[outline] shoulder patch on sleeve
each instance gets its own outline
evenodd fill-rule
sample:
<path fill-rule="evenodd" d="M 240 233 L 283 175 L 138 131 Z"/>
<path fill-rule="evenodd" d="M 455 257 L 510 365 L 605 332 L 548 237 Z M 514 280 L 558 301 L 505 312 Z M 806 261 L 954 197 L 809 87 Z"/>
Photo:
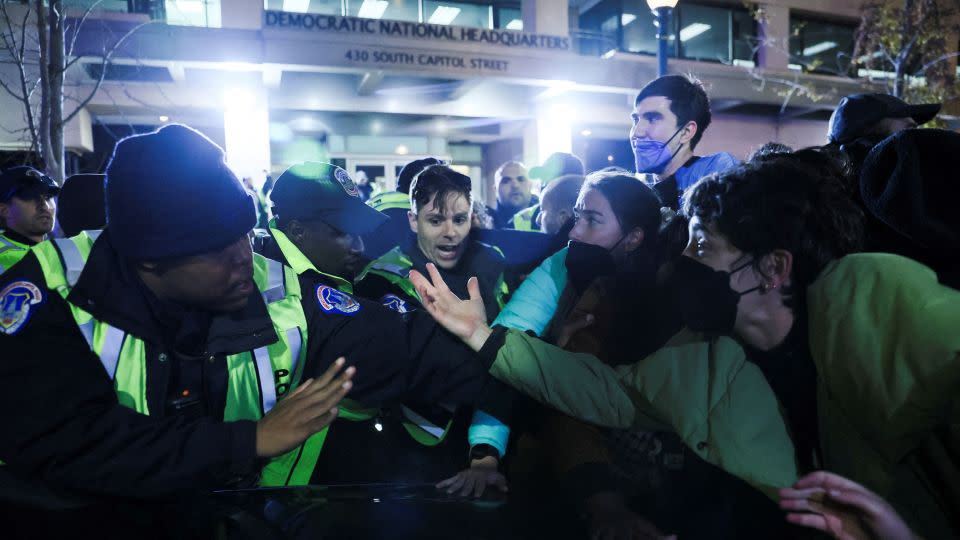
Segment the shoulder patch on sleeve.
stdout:
<path fill-rule="evenodd" d="M 42 290 L 31 282 L 27 281 L 15 281 L 4 287 L 0 292 L 0 332 L 9 335 L 14 335 L 28 322 L 33 307 L 43 302 L 44 298 Z"/>
<path fill-rule="evenodd" d="M 380 299 L 380 303 L 387 308 L 400 313 L 408 313 L 415 310 L 409 303 L 398 296 L 393 294 L 386 294 Z"/>
<path fill-rule="evenodd" d="M 318 285 L 316 292 L 316 297 L 321 310 L 326 313 L 330 313 L 346 315 L 352 315 L 360 311 L 361 305 L 351 296 L 336 289 L 325 285 Z"/>

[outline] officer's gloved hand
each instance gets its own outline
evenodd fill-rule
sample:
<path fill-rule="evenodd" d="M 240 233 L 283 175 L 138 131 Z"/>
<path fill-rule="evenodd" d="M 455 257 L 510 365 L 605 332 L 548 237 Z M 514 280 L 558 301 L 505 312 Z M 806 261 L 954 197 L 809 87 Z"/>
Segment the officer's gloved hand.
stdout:
<path fill-rule="evenodd" d="M 257 423 L 256 432 L 256 451 L 258 457 L 268 458 L 283 454 L 302 444 L 307 438 L 327 427 L 336 418 L 338 411 L 337 406 L 352 386 L 351 379 L 357 369 L 351 366 L 338 375 L 345 363 L 345 358 L 340 358 L 318 379 L 307 379 L 288 396 L 284 398 Z"/>

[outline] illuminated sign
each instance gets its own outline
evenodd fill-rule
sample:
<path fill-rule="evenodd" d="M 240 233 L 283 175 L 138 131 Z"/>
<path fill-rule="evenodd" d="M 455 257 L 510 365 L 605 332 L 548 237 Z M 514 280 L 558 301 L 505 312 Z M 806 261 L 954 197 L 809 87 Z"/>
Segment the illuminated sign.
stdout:
<path fill-rule="evenodd" d="M 570 37 L 524 33 L 506 30 L 495 30 L 399 21 L 286 12 L 280 11 L 265 11 L 265 27 L 328 33 L 365 34 L 393 37 L 493 45 L 510 48 L 567 51 L 571 49 Z"/>

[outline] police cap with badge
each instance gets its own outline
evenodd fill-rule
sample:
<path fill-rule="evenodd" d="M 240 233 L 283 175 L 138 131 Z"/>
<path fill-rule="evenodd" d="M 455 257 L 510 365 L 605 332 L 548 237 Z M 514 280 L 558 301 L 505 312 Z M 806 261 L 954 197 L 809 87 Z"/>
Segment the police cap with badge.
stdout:
<path fill-rule="evenodd" d="M 270 197 L 273 204 L 274 214 L 284 221 L 293 219 L 310 220 L 317 219 L 345 233 L 359 235 L 371 232 L 388 220 L 387 216 L 365 204 L 360 197 L 357 187 L 344 169 L 328 163 L 314 162 L 306 162 L 292 166 L 282 173 L 275 183 Z"/>
<path fill-rule="evenodd" d="M 14 196 L 26 199 L 32 199 L 39 195 L 45 194 L 53 197 L 60 193 L 60 189 L 54 180 L 41 172 L 29 166 L 18 166 L 7 169 L 0 174 L 0 202 L 7 202 Z"/>

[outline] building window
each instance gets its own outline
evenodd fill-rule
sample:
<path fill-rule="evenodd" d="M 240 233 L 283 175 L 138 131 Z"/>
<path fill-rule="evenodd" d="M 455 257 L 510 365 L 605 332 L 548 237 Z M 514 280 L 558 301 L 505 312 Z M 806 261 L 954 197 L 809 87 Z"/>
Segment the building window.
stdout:
<path fill-rule="evenodd" d="M 515 2 L 494 3 L 478 1 L 405 0 L 264 0 L 265 10 L 347 16 L 377 19 L 409 21 L 433 24 L 486 28 L 498 28 L 514 30 L 522 30 L 519 3 Z"/>
<path fill-rule="evenodd" d="M 854 44 L 856 25 L 818 20 L 791 13 L 790 28 L 790 68 L 799 70 L 836 75 L 846 75 L 850 67 Z"/>
<path fill-rule="evenodd" d="M 430 0 L 423 0 L 423 13 L 424 21 L 431 24 L 465 26 L 470 27 L 493 28 L 493 7 L 488 4 L 476 4 Z"/>
<path fill-rule="evenodd" d="M 220 0 L 166 0 L 164 4 L 167 24 L 172 25 L 208 27 L 221 27 L 221 9 Z"/>
<path fill-rule="evenodd" d="M 328 15 L 343 15 L 343 4 L 341 0 L 265 0 L 264 6 L 265 10 L 282 11 Z"/>
<path fill-rule="evenodd" d="M 129 12 L 133 13 L 140 12 L 137 7 L 126 0 L 103 0 L 98 2 L 95 0 L 66 0 L 62 3 L 66 9 L 86 10 L 92 8 L 97 11 L 120 12 Z"/>
<path fill-rule="evenodd" d="M 521 31 L 523 30 L 523 23 L 520 7 L 496 7 L 494 10 L 494 28 Z"/>
<path fill-rule="evenodd" d="M 599 56 L 621 49 L 620 26 L 618 19 L 622 13 L 618 0 L 602 0 L 580 15 L 579 22 L 579 29 L 576 35 L 578 45 L 581 54 Z"/>
<path fill-rule="evenodd" d="M 756 23 L 746 10 L 717 7 L 684 2 L 675 9 L 671 18 L 671 33 L 673 37 L 669 51 L 671 56 L 688 59 L 729 63 L 736 61 L 752 62 L 754 54 L 752 44 L 756 35 Z M 604 0 L 580 16 L 580 31 L 581 54 L 604 54 L 613 49 L 632 53 L 654 55 L 657 51 L 655 17 L 644 0 Z M 608 44 L 605 50 L 594 42 L 600 42 Z"/>
<path fill-rule="evenodd" d="M 420 3 L 416 0 L 347 0 L 346 9 L 346 14 L 353 17 L 420 22 Z"/>

